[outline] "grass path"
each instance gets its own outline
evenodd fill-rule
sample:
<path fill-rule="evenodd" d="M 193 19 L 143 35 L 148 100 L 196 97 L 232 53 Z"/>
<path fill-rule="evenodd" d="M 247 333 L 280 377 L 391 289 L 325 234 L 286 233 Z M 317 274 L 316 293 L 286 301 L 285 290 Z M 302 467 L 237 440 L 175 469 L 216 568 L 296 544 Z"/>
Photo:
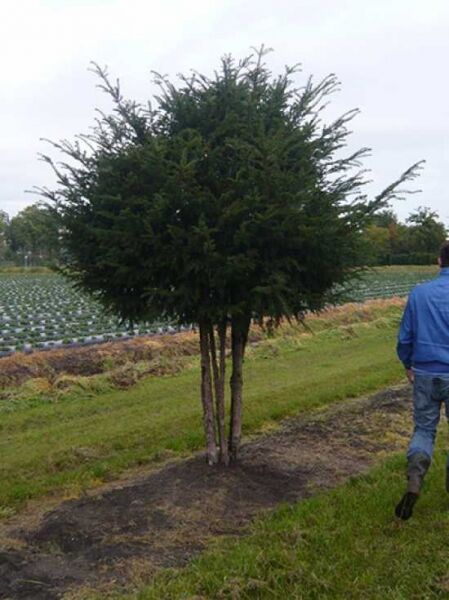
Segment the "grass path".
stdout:
<path fill-rule="evenodd" d="M 404 448 L 410 429 L 410 389 L 407 384 L 383 390 L 367 397 L 348 400 L 313 413 L 285 420 L 278 429 L 256 437 L 242 446 L 240 462 L 228 468 L 210 468 L 199 454 L 130 479 L 124 484 L 61 503 L 31 523 L 20 519 L 20 515 L 4 529 L 1 539 L 4 552 L 0 553 L 0 592 L 12 600 L 22 599 L 26 591 L 35 600 L 54 600 L 71 589 L 77 598 L 85 598 L 89 586 L 96 596 L 103 599 L 120 590 L 139 587 L 143 578 L 149 580 L 156 573 L 153 597 L 164 599 L 168 597 L 184 598 L 185 588 L 191 586 L 192 595 L 211 598 L 221 597 L 226 589 L 220 579 L 222 572 L 210 583 L 210 574 L 202 572 L 194 582 L 189 577 L 190 569 L 172 578 L 172 571 L 164 575 L 164 568 L 183 566 L 204 550 L 216 546 L 223 537 L 247 535 L 251 523 L 282 503 L 294 502 L 338 485 L 350 477 L 364 472 L 384 455 Z M 261 576 L 257 590 L 270 590 L 271 583 Z M 249 583 L 243 578 L 243 592 Z M 240 589 L 236 587 L 236 597 L 241 598 Z"/>
<path fill-rule="evenodd" d="M 357 600 L 361 599 L 374 600 L 420 600 L 449 597 L 449 568 L 446 560 L 449 552 L 449 500 L 443 488 L 444 456 L 439 452 L 427 483 L 427 488 L 415 510 L 414 518 L 405 524 L 394 519 L 392 508 L 402 493 L 404 484 L 403 457 L 393 457 L 367 475 L 362 476 L 332 491 L 276 511 L 273 515 L 258 522 L 249 537 L 238 541 L 233 540 L 223 541 L 212 551 L 183 571 L 166 573 L 160 576 L 153 585 L 128 598 L 143 600 L 194 598 L 211 599 L 237 598 L 241 600 L 285 598 L 301 600 Z"/>
<path fill-rule="evenodd" d="M 157 577 L 154 584 L 127 598 L 135 600 L 216 599 L 262 600 L 287 598 L 293 600 L 426 600 L 449 597 L 449 567 L 447 561 L 449 550 L 449 499 L 443 484 L 444 455 L 440 448 L 426 483 L 426 487 L 410 522 L 400 522 L 393 517 L 393 508 L 402 493 L 404 484 L 404 456 L 392 457 L 366 475 L 361 476 L 334 490 L 293 505 L 281 508 L 254 525 L 250 536 L 241 540 L 222 540 L 215 547 L 184 570 L 166 572 Z"/>

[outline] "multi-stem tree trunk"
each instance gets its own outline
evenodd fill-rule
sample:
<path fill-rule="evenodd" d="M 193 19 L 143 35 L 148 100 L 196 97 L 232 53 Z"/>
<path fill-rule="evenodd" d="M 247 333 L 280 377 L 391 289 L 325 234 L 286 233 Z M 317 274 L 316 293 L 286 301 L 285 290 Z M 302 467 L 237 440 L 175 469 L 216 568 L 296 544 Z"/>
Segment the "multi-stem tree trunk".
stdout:
<path fill-rule="evenodd" d="M 208 323 L 204 322 L 199 322 L 200 336 L 201 366 L 201 397 L 203 409 L 203 421 L 206 439 L 207 451 L 207 458 L 210 465 L 218 463 L 218 456 L 215 431 L 214 422 L 214 417 L 213 396 L 211 374 L 210 347 L 209 333 L 210 327 Z"/>
<path fill-rule="evenodd" d="M 225 319 L 218 325 L 218 331 L 219 353 L 217 358 L 216 346 L 214 328 L 210 325 L 209 333 L 210 347 L 216 406 L 216 414 L 218 439 L 220 454 L 220 464 L 229 465 L 229 457 L 228 446 L 226 438 L 225 413 L 225 377 L 226 355 L 226 341 L 227 319 Z"/>
<path fill-rule="evenodd" d="M 218 336 L 218 353 L 215 331 L 211 323 L 204 321 L 199 323 L 201 358 L 201 396 L 203 408 L 203 420 L 206 439 L 208 463 L 212 465 L 218 462 L 228 465 L 231 460 L 236 462 L 241 441 L 242 423 L 243 362 L 249 327 L 250 319 L 231 319 L 231 345 L 232 373 L 230 382 L 231 394 L 230 424 L 228 441 L 226 437 L 225 387 L 227 319 L 225 319 L 217 326 Z"/>
<path fill-rule="evenodd" d="M 243 361 L 250 323 L 250 319 L 237 319 L 233 318 L 231 324 L 231 349 L 232 359 L 231 392 L 231 412 L 230 421 L 229 448 L 230 460 L 234 462 L 237 460 L 241 440 L 242 422 L 242 405 L 243 399 L 242 395 L 243 383 Z"/>

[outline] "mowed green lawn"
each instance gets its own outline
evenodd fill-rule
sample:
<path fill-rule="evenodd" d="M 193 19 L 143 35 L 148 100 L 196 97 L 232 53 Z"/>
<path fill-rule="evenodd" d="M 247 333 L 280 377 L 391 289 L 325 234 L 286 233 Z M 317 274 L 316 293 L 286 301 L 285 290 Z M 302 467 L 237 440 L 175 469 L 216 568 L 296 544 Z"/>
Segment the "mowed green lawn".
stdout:
<path fill-rule="evenodd" d="M 182 454 L 202 447 L 203 439 L 199 395 L 199 373 L 196 367 L 174 376 L 146 378 L 130 389 L 83 394 L 79 392 L 65 396 L 43 397 L 30 404 L 3 406 L 0 417 L 0 513 L 5 516 L 18 509 L 27 500 L 56 490 L 71 493 L 114 477 L 127 468 L 166 456 L 168 452 Z M 401 310 L 400 306 L 386 306 L 377 312 L 375 320 L 325 328 L 312 336 L 281 337 L 263 342 L 250 352 L 245 364 L 245 397 L 244 434 L 255 432 L 282 418 L 367 392 L 398 381 L 404 376 L 395 355 L 395 339 Z"/>
<path fill-rule="evenodd" d="M 250 535 L 237 540 L 231 538 L 218 540 L 213 548 L 181 570 L 167 570 L 156 575 L 153 584 L 126 598 L 130 600 L 184 600 L 196 598 L 204 600 L 226 599 L 255 600 L 424 600 L 449 598 L 449 496 L 444 488 L 444 472 L 445 456 L 440 446 L 412 519 L 403 523 L 393 516 L 394 507 L 404 490 L 404 456 L 393 457 L 366 475 L 355 478 L 339 488 L 291 506 L 284 506 L 253 524 Z M 88 596 L 99 600 L 100 596 Z"/>

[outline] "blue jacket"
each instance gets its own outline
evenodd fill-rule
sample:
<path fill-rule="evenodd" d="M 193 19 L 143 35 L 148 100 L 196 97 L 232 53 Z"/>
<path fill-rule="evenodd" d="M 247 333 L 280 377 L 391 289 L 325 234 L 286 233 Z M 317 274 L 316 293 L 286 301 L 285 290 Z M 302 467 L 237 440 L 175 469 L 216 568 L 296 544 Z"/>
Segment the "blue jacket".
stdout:
<path fill-rule="evenodd" d="M 449 374 L 449 267 L 441 269 L 439 277 L 425 283 L 416 286 L 410 293 L 402 319 L 398 337 L 397 352 L 406 369 L 411 368 L 417 371 L 438 374 Z"/>

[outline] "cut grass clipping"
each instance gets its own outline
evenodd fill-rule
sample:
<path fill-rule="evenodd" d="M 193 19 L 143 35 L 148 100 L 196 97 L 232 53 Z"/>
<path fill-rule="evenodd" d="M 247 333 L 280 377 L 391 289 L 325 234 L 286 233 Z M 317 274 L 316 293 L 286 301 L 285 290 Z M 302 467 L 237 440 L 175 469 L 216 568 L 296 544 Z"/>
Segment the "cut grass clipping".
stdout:
<path fill-rule="evenodd" d="M 198 396 L 199 374 L 195 365 L 175 375 L 148 377 L 127 390 L 96 387 L 69 389 L 63 394 L 43 391 L 26 400 L 19 397 L 1 401 L 0 438 L 0 515 L 7 516 L 22 506 L 26 500 L 56 491 L 66 495 L 77 495 L 82 490 L 117 476 L 127 468 L 172 455 L 180 455 L 203 447 L 201 408 Z M 374 390 L 398 382 L 404 375 L 395 355 L 395 339 L 403 301 L 375 301 L 371 305 L 343 307 L 311 319 L 309 325 L 314 334 L 300 328 L 286 327 L 274 337 L 261 342 L 249 352 L 245 367 L 244 434 L 255 433 L 273 425 L 279 419 Z"/>

